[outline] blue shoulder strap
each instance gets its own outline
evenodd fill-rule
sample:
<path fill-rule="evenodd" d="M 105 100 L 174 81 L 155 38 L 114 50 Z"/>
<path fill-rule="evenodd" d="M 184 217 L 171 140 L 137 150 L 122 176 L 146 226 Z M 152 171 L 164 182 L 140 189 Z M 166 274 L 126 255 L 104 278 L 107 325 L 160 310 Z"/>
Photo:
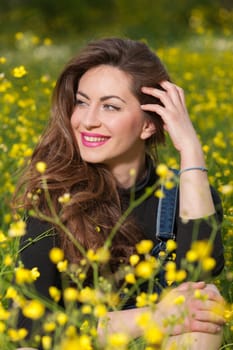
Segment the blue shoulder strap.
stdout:
<path fill-rule="evenodd" d="M 164 197 L 159 199 L 157 215 L 156 228 L 156 237 L 159 242 L 152 250 L 152 254 L 157 255 L 158 252 L 164 249 L 167 240 L 175 238 L 174 233 L 174 225 L 176 212 L 176 208 L 178 189 L 178 183 L 171 189 L 167 189 L 161 184 L 161 189 L 164 194 Z M 177 176 L 178 171 L 175 169 L 171 169 Z"/>

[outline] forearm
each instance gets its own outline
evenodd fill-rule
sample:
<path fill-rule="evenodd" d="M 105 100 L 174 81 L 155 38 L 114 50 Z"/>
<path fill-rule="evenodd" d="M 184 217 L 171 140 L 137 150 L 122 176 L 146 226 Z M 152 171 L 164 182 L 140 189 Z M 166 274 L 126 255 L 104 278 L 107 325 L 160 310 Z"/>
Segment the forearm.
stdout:
<path fill-rule="evenodd" d="M 137 319 L 141 313 L 148 311 L 150 309 L 146 308 L 136 308 L 124 310 L 108 312 L 107 316 L 99 320 L 98 327 L 98 333 L 100 342 L 103 343 L 106 341 L 106 335 L 117 333 L 122 333 L 126 334 L 133 339 L 138 337 L 142 335 L 142 331 L 140 327 L 139 327 L 137 323 Z"/>
<path fill-rule="evenodd" d="M 210 189 L 207 172 L 199 170 L 191 170 L 182 172 L 180 176 L 180 217 L 188 219 L 195 219 L 208 216 L 213 214 L 215 210 Z M 196 141 L 196 143 L 190 147 L 182 151 L 181 156 L 181 164 L 180 166 L 181 170 L 193 167 L 205 167 L 205 162 L 203 153 L 199 141 Z"/>

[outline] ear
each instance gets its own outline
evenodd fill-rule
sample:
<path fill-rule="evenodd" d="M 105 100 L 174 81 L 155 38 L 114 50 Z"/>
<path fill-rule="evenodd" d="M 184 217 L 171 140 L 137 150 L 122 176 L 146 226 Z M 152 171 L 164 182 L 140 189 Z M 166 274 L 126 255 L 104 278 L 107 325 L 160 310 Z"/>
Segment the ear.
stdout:
<path fill-rule="evenodd" d="M 149 138 L 154 134 L 156 133 L 156 127 L 154 123 L 153 123 L 151 119 L 147 118 L 146 118 L 143 125 L 142 131 L 140 136 L 142 140 L 145 140 Z"/>

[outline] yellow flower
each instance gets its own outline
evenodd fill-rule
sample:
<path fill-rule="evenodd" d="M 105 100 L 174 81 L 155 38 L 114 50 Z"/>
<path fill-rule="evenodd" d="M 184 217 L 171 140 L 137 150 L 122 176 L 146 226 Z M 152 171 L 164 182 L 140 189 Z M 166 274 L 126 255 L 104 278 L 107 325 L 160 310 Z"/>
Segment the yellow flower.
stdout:
<path fill-rule="evenodd" d="M 219 191 L 224 195 L 228 195 L 230 196 L 233 192 L 233 185 L 231 184 L 228 184 L 220 186 Z"/>
<path fill-rule="evenodd" d="M 68 261 L 66 260 L 62 261 L 59 261 L 57 264 L 57 268 L 59 272 L 65 272 L 67 269 L 68 265 Z"/>
<path fill-rule="evenodd" d="M 69 350 L 73 349 L 84 350 L 92 350 L 93 348 L 91 342 L 91 338 L 87 335 L 83 334 L 85 335 L 77 336 L 77 335 L 74 337 L 66 339 L 62 342 L 60 350 Z"/>
<path fill-rule="evenodd" d="M 22 311 L 24 316 L 25 316 L 28 318 L 35 320 L 40 318 L 44 315 L 45 309 L 44 305 L 39 301 L 37 300 L 31 300 L 30 302 L 29 300 L 23 308 Z"/>
<path fill-rule="evenodd" d="M 146 328 L 144 334 L 144 338 L 146 339 L 147 343 L 155 345 L 159 345 L 161 344 L 164 337 L 164 335 L 162 331 L 160 329 L 156 324 L 153 324 Z"/>
<path fill-rule="evenodd" d="M 43 324 L 43 328 L 45 332 L 49 333 L 54 331 L 56 327 L 56 326 L 55 322 L 46 322 Z"/>
<path fill-rule="evenodd" d="M 101 232 L 101 229 L 98 225 L 97 227 L 96 225 L 95 230 L 97 233 Z"/>
<path fill-rule="evenodd" d="M 21 66 L 15 67 L 12 72 L 13 76 L 16 78 L 21 78 L 27 74 L 27 72 L 24 66 L 22 64 Z"/>
<path fill-rule="evenodd" d="M 38 280 L 36 279 L 40 277 L 40 273 L 38 269 L 38 267 L 34 267 L 33 269 L 32 267 L 31 274 L 33 281 Z"/>
<path fill-rule="evenodd" d="M 56 320 L 58 323 L 58 324 L 62 326 L 66 324 L 68 320 L 68 316 L 64 313 L 62 312 L 58 312 L 56 316 Z"/>
<path fill-rule="evenodd" d="M 191 250 L 193 250 L 198 255 L 198 259 L 200 260 L 204 260 L 203 259 L 210 256 L 212 249 L 212 243 L 208 241 L 202 240 L 197 240 L 199 241 L 194 241 L 191 246 Z"/>
<path fill-rule="evenodd" d="M 40 173 L 42 174 L 45 173 L 47 166 L 45 162 L 41 161 L 40 161 L 36 163 L 36 170 Z"/>
<path fill-rule="evenodd" d="M 107 309 L 105 305 L 103 304 L 99 304 L 95 306 L 94 311 L 94 315 L 97 317 L 102 317 L 106 315 L 107 313 Z"/>
<path fill-rule="evenodd" d="M 135 275 L 132 273 L 127 273 L 125 276 L 125 281 L 130 284 L 135 284 L 136 282 Z"/>
<path fill-rule="evenodd" d="M 202 261 L 202 267 L 204 271 L 209 271 L 213 270 L 216 265 L 216 263 L 215 259 L 211 257 L 206 257 L 208 258 L 204 258 Z"/>
<path fill-rule="evenodd" d="M 109 250 L 105 247 L 101 247 L 97 249 L 96 254 L 96 258 L 98 262 L 104 263 L 108 262 L 110 258 L 110 254 Z"/>
<path fill-rule="evenodd" d="M 83 305 L 81 309 L 82 313 L 85 314 L 91 314 L 92 310 L 92 307 L 89 305 Z"/>
<path fill-rule="evenodd" d="M 26 223 L 22 220 L 21 219 L 13 223 L 11 223 L 8 233 L 10 237 L 20 237 L 24 235 L 25 235 L 26 231 Z"/>
<path fill-rule="evenodd" d="M 159 177 L 163 178 L 167 177 L 169 170 L 167 166 L 168 165 L 163 164 L 159 164 L 156 169 L 156 173 L 160 176 Z"/>
<path fill-rule="evenodd" d="M 13 262 L 13 261 L 12 257 L 8 254 L 4 257 L 4 261 L 3 262 L 5 266 L 11 266 Z"/>
<path fill-rule="evenodd" d="M 28 332 L 25 328 L 15 329 L 11 328 L 8 330 L 8 334 L 10 338 L 13 342 L 17 342 L 22 340 L 27 336 Z"/>
<path fill-rule="evenodd" d="M 181 282 L 184 281 L 187 276 L 187 272 L 184 270 L 178 270 L 176 273 L 175 281 L 177 282 Z"/>
<path fill-rule="evenodd" d="M 182 295 L 179 296 L 174 299 L 174 304 L 176 305 L 180 305 L 184 304 L 185 300 L 185 297 Z"/>
<path fill-rule="evenodd" d="M 140 258 L 137 254 L 133 254 L 132 256 L 131 254 L 129 261 L 131 266 L 134 266 L 139 262 Z"/>
<path fill-rule="evenodd" d="M 50 286 L 49 289 L 49 293 L 52 299 L 56 302 L 58 302 L 60 300 L 61 296 L 61 291 L 57 288 L 54 286 Z"/>
<path fill-rule="evenodd" d="M 52 338 L 49 336 L 42 336 L 42 340 L 41 338 L 43 349 L 46 350 L 50 350 L 51 348 L 52 342 Z"/>
<path fill-rule="evenodd" d="M 6 58 L 2 56 L 0 58 L 0 63 L 2 64 L 6 63 Z"/>
<path fill-rule="evenodd" d="M 44 45 L 47 46 L 51 46 L 52 44 L 52 39 L 50 38 L 45 38 L 44 41 Z"/>
<path fill-rule="evenodd" d="M 171 239 L 169 239 L 166 243 L 166 248 L 168 252 L 170 252 L 174 251 L 177 247 L 177 245 L 175 241 Z"/>
<path fill-rule="evenodd" d="M 13 299 L 15 299 L 17 295 L 17 291 L 13 288 L 15 287 L 9 286 L 6 293 L 6 298 Z"/>
<path fill-rule="evenodd" d="M 72 338 L 76 336 L 77 334 L 77 330 L 75 326 L 73 325 L 69 325 L 66 330 L 65 333 L 66 336 Z"/>
<path fill-rule="evenodd" d="M 0 322 L 0 334 L 4 333 L 6 329 L 6 324 L 2 322 Z"/>
<path fill-rule="evenodd" d="M 15 39 L 18 40 L 22 40 L 24 36 L 23 32 L 17 32 L 15 35 Z"/>
<path fill-rule="evenodd" d="M 76 289 L 72 287 L 67 287 L 64 291 L 64 297 L 65 301 L 70 302 L 77 301 L 79 296 L 79 294 L 77 290 L 78 289 Z"/>
<path fill-rule="evenodd" d="M 164 192 L 160 189 L 159 189 L 155 191 L 155 196 L 159 198 L 164 198 L 165 197 Z"/>
<path fill-rule="evenodd" d="M 109 334 L 107 337 L 107 343 L 111 350 L 112 349 L 122 349 L 120 350 L 126 349 L 130 339 L 129 338 L 127 334 L 125 333 L 118 332 L 118 333 Z"/>
<path fill-rule="evenodd" d="M 195 289 L 194 293 L 194 297 L 197 299 L 203 300 L 204 301 L 208 300 L 208 295 L 204 293 L 202 293 L 199 289 Z"/>
<path fill-rule="evenodd" d="M 59 203 L 64 204 L 70 203 L 69 202 L 71 198 L 71 197 L 70 193 L 64 193 L 63 195 L 58 198 Z"/>
<path fill-rule="evenodd" d="M 98 298 L 97 294 L 95 290 L 90 288 L 91 287 L 86 287 L 81 290 L 80 289 L 79 299 L 81 302 L 86 303 L 96 304 L 98 302 Z"/>
<path fill-rule="evenodd" d="M 142 240 L 137 244 L 136 245 L 136 249 L 139 254 L 146 254 L 150 252 L 153 246 L 153 242 L 150 240 Z"/>
<path fill-rule="evenodd" d="M 7 320 L 10 316 L 10 312 L 4 309 L 1 305 L 0 303 L 0 320 Z"/>
<path fill-rule="evenodd" d="M 93 249 L 90 249 L 88 250 L 86 255 L 88 260 L 92 262 L 97 260 L 97 258 L 96 254 Z"/>
<path fill-rule="evenodd" d="M 136 266 L 135 270 L 135 274 L 139 277 L 146 279 L 149 279 L 151 277 L 154 270 L 154 267 L 152 263 L 148 261 L 142 261 Z"/>
<path fill-rule="evenodd" d="M 141 293 L 141 294 L 136 297 L 136 306 L 140 308 L 141 307 L 147 306 L 148 305 L 147 294 L 144 292 Z"/>
<path fill-rule="evenodd" d="M 198 260 L 198 255 L 196 251 L 190 250 L 186 253 L 186 260 L 189 262 L 194 262 Z"/>
<path fill-rule="evenodd" d="M 15 276 L 16 282 L 17 284 L 32 283 L 34 281 L 32 271 L 28 269 L 26 269 L 22 267 L 17 267 L 15 271 Z"/>
<path fill-rule="evenodd" d="M 150 312 L 149 311 L 145 311 L 147 312 L 144 312 L 140 314 L 136 317 L 136 322 L 138 326 L 144 329 L 148 327 L 151 323 L 152 321 L 152 317 Z"/>
<path fill-rule="evenodd" d="M 49 253 L 49 257 L 51 261 L 55 264 L 57 264 L 58 263 L 64 259 L 64 254 L 63 250 L 57 247 L 55 247 L 51 249 Z"/>

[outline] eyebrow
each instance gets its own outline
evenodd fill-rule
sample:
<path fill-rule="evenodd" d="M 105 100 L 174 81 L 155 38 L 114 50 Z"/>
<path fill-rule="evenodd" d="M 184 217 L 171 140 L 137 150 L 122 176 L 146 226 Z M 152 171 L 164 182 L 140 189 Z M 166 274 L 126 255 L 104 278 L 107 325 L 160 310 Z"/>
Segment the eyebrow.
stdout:
<path fill-rule="evenodd" d="M 126 101 L 120 97 L 116 95 L 106 95 L 108 96 L 104 96 L 100 98 L 100 101 L 105 101 L 109 99 L 114 98 L 121 100 L 122 102 L 126 104 Z M 77 91 L 77 95 L 78 94 L 86 98 L 86 99 L 90 100 L 90 98 L 84 93 L 80 91 Z"/>

